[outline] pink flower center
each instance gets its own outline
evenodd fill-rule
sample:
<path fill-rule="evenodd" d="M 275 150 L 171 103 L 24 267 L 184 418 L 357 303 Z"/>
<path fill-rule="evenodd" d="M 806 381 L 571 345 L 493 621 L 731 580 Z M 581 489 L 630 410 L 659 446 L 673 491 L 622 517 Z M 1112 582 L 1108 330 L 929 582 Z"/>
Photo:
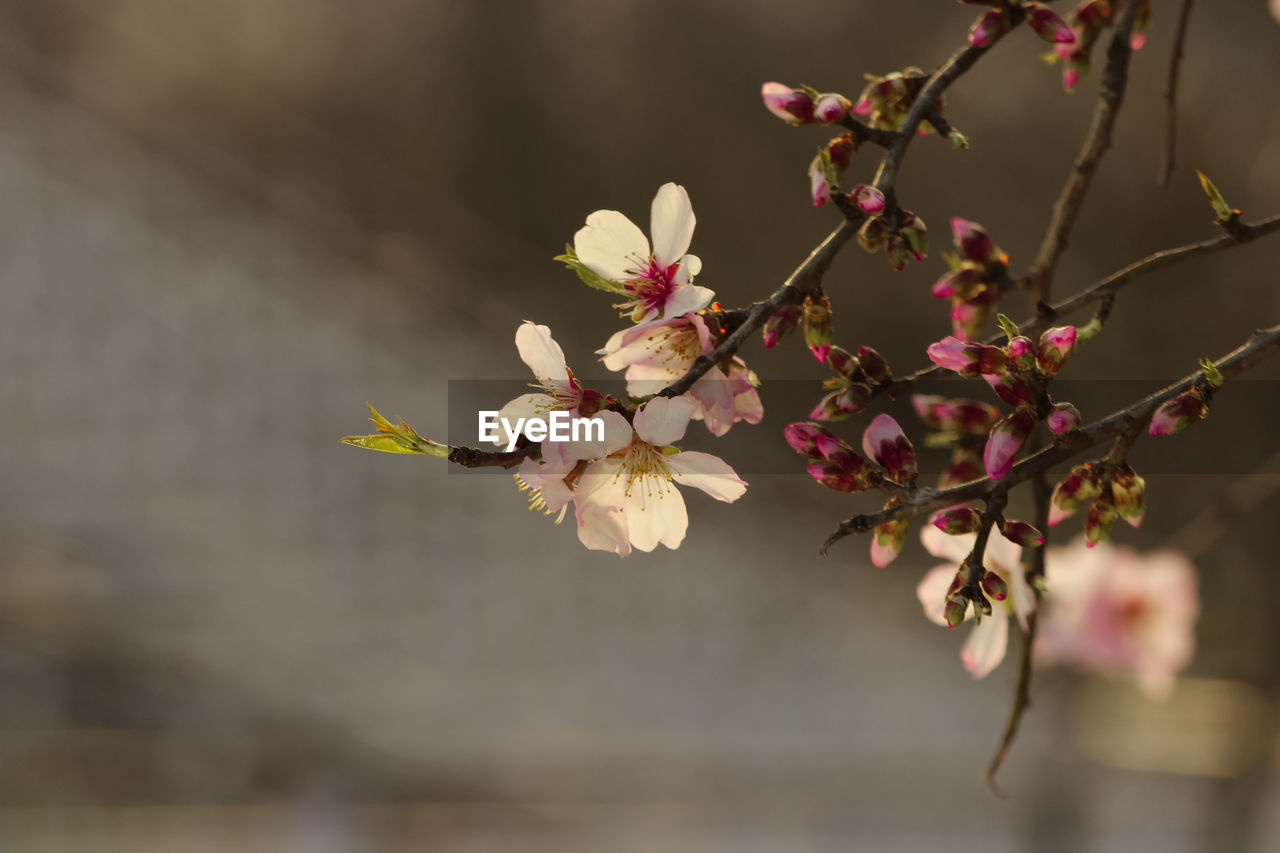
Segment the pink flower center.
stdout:
<path fill-rule="evenodd" d="M 678 261 L 664 267 L 651 255 L 640 267 L 633 270 L 634 275 L 624 283 L 627 289 L 635 298 L 627 306 L 641 309 L 646 313 L 651 310 L 661 310 L 678 287 L 674 278 L 679 265 Z"/>

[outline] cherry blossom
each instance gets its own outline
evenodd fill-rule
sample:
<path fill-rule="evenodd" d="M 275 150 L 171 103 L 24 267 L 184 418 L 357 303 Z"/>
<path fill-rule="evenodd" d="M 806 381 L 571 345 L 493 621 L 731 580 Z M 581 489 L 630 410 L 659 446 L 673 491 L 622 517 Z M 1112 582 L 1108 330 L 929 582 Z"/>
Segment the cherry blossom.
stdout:
<path fill-rule="evenodd" d="M 628 393 L 639 398 L 656 393 L 685 374 L 699 356 L 710 353 L 714 349 L 706 320 L 698 314 L 687 314 L 671 319 L 650 321 L 615 333 L 600 352 L 604 366 L 611 370 L 625 370 Z M 693 417 L 704 421 L 708 429 L 716 436 L 724 435 L 736 421 L 759 423 L 763 416 L 763 408 L 756 388 L 757 380 L 741 359 L 733 357 L 727 372 L 716 370 L 709 371 L 697 380 L 688 393 L 696 406 Z"/>
<path fill-rule="evenodd" d="M 522 395 L 508 402 L 499 413 L 499 417 L 511 420 L 521 418 L 542 417 L 552 410 L 576 411 L 584 415 L 590 415 L 597 409 L 602 398 L 598 392 L 585 389 L 567 366 L 562 349 L 554 339 L 548 327 L 527 320 L 516 330 L 515 341 L 520 357 L 533 373 L 541 392 Z"/>
<path fill-rule="evenodd" d="M 687 254 L 696 222 L 687 191 L 681 186 L 669 182 L 660 188 L 651 205 L 652 247 L 640 228 L 620 212 L 612 210 L 598 210 L 588 216 L 584 227 L 574 237 L 574 252 L 581 263 L 591 271 L 619 286 L 628 300 L 617 307 L 626 309 L 637 322 L 673 316 L 705 308 L 715 295 L 710 289 L 692 285 L 692 279 L 702 268 L 698 256 Z"/>
<path fill-rule="evenodd" d="M 694 403 L 686 398 L 656 397 L 637 411 L 631 426 L 617 412 L 603 411 L 600 416 L 606 420 L 604 455 L 586 467 L 578 481 L 575 498 L 580 541 L 590 549 L 612 551 L 624 557 L 634 548 L 650 552 L 660 543 L 671 549 L 680 547 L 689 524 L 684 500 L 674 484 L 698 488 L 720 501 L 733 502 L 745 492 L 746 484 L 723 459 L 702 452 L 682 452 L 669 445 L 683 437 L 694 411 Z"/>
<path fill-rule="evenodd" d="M 982 678 L 991 672 L 1004 658 L 1008 639 L 1008 615 L 1011 610 L 1025 630 L 1028 616 L 1036 607 L 1035 595 L 1027 583 L 1021 561 L 1021 547 L 994 533 L 988 541 L 983 563 L 988 572 L 995 572 L 1009 589 L 1005 601 L 994 601 L 991 614 L 984 617 L 972 630 L 961 651 L 961 658 L 966 670 L 976 678 Z M 968 557 L 976 539 L 976 534 L 952 536 L 929 524 L 922 530 L 921 539 L 928 553 L 949 562 L 931 569 L 917 586 L 917 594 L 927 618 L 940 625 L 948 625 L 944 615 L 949 589 L 962 562 Z"/>
<path fill-rule="evenodd" d="M 1104 542 L 1090 548 L 1082 536 L 1066 547 L 1050 548 L 1046 555 L 1046 597 L 1033 657 L 1039 665 L 1064 664 L 1106 675 L 1131 678 L 1152 698 L 1168 697 L 1178 674 L 1190 662 L 1194 649 L 1194 626 L 1200 610 L 1194 567 L 1183 553 L 1168 549 L 1144 554 Z"/>

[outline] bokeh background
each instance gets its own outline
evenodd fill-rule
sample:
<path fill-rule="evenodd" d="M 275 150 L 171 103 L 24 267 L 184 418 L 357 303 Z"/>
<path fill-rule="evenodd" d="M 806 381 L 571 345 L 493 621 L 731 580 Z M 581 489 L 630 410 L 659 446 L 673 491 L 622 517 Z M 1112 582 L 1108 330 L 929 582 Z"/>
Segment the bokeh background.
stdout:
<path fill-rule="evenodd" d="M 913 588 L 930 561 L 914 534 L 898 564 L 878 571 L 855 540 L 820 559 L 816 544 L 863 503 L 754 462 L 805 409 L 776 406 L 723 453 L 752 483 L 734 507 L 690 496 L 691 533 L 681 549 L 622 559 L 581 549 L 571 529 L 530 513 L 507 476 L 355 450 L 336 439 L 365 429 L 365 400 L 435 436 L 447 429 L 450 383 L 525 379 L 511 336 L 524 318 L 549 324 L 581 375 L 601 376 L 591 354 L 619 323 L 608 302 L 551 261 L 594 208 L 618 208 L 644 224 L 654 190 L 669 179 L 687 186 L 700 220 L 693 245 L 723 303 L 742 304 L 767 294 L 835 224 L 833 211 L 809 206 L 805 168 L 823 132 L 785 127 L 760 107 L 759 84 L 774 79 L 856 94 L 864 73 L 938 64 L 962 41 L 976 9 L 940 0 L 758 2 L 411 0 L 6 0 L 0 11 L 0 851 L 187 851 L 1270 850 L 1280 846 L 1275 518 L 1277 367 L 1269 364 L 1222 394 L 1211 418 L 1175 441 L 1140 443 L 1134 464 L 1149 476 L 1148 524 L 1115 537 L 1141 549 L 1169 545 L 1234 487 L 1250 509 L 1198 556 L 1204 601 L 1197 658 L 1169 704 L 1150 704 L 1128 685 L 1046 672 L 996 799 L 980 780 L 1010 702 L 1012 664 L 974 683 L 956 658 L 961 637 L 924 621 Z M 1190 168 L 1206 170 L 1247 217 L 1280 213 L 1280 28 L 1259 0 L 1196 5 L 1180 97 L 1179 172 L 1159 190 L 1163 84 L 1177 3 L 1157 1 L 1150 44 L 1136 56 L 1127 107 L 1056 282 L 1063 296 L 1154 250 L 1211 236 L 1210 214 Z M 1097 72 L 1068 97 L 1030 32 L 1017 32 L 951 91 L 947 115 L 974 143 L 966 154 L 931 139 L 913 145 L 898 188 L 933 230 L 935 256 L 902 274 L 851 247 L 828 275 L 841 343 L 875 345 L 903 372 L 947 329 L 946 308 L 928 296 L 951 215 L 983 222 L 1021 269 L 1032 257 L 1093 105 Z M 1105 334 L 1079 352 L 1068 375 L 1102 388 L 1153 389 L 1280 317 L 1280 242 L 1273 239 L 1163 271 L 1124 292 Z M 822 370 L 794 343 L 781 352 L 745 351 L 766 383 L 817 389 Z M 872 149 L 855 160 L 853 179 L 871 176 Z"/>

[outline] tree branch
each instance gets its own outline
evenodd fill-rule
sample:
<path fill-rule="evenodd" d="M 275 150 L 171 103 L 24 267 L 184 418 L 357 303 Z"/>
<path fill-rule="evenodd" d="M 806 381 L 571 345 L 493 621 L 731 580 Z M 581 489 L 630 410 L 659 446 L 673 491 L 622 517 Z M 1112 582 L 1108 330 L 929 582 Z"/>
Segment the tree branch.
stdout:
<path fill-rule="evenodd" d="M 1175 165 L 1177 119 L 1176 100 L 1179 73 L 1193 0 L 1183 0 L 1178 21 L 1164 96 L 1166 103 L 1166 134 L 1163 165 L 1159 177 L 1160 187 L 1167 187 Z"/>
<path fill-rule="evenodd" d="M 1054 207 L 1049 227 L 1032 268 L 1027 277 L 1028 285 L 1041 301 L 1048 301 L 1053 275 L 1057 262 L 1067 246 L 1070 232 L 1077 218 L 1102 156 L 1110 146 L 1113 127 L 1122 102 L 1127 83 L 1129 63 L 1132 51 L 1129 42 L 1132 23 L 1139 6 L 1138 0 L 1130 0 L 1121 14 L 1108 49 L 1108 58 L 1092 123 L 1081 151 Z"/>
<path fill-rule="evenodd" d="M 820 553 L 825 554 L 833 544 L 855 532 L 864 532 L 889 521 L 915 517 L 957 504 L 986 498 L 999 489 L 1008 489 L 1096 445 L 1120 435 L 1146 422 L 1160 405 L 1190 388 L 1200 379 L 1201 373 L 1197 372 L 1153 394 L 1086 427 L 1059 436 L 1055 443 L 1017 463 L 1005 477 L 998 480 L 983 478 L 943 490 L 924 488 L 895 506 L 874 513 L 858 515 L 842 522 L 821 546 Z M 1248 342 L 1215 363 L 1225 379 L 1237 376 L 1280 350 L 1280 325 L 1255 332 Z"/>

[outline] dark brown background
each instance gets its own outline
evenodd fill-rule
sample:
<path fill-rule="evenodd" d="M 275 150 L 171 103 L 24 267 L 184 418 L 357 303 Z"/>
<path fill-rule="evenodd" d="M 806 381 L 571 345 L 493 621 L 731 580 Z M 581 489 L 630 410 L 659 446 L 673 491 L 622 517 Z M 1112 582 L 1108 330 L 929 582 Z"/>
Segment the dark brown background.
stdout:
<path fill-rule="evenodd" d="M 687 186 L 700 220 L 692 248 L 727 305 L 767 294 L 835 223 L 831 211 L 808 206 L 804 169 L 822 133 L 776 122 L 759 105 L 759 83 L 772 78 L 857 94 L 863 72 L 935 65 L 960 43 L 976 9 L 947 2 L 336 2 L 332 0 L 13 0 L 0 4 L 0 822 L 2 850 L 921 850 L 1267 850 L 1277 840 L 1274 497 L 1200 560 L 1206 604 L 1192 682 L 1167 706 L 1148 706 L 1122 688 L 1049 674 L 1003 781 L 1014 799 L 993 799 L 978 780 L 1007 708 L 1012 666 L 975 684 L 955 658 L 960 638 L 923 620 L 913 588 L 929 560 L 915 540 L 892 569 L 871 568 L 862 542 L 847 542 L 825 561 L 813 552 L 834 521 L 859 507 L 797 474 L 757 476 L 736 507 L 691 497 L 691 534 L 681 550 L 619 559 L 581 549 L 570 530 L 530 514 L 507 479 L 341 447 L 336 437 L 362 430 L 365 399 L 435 435 L 446 428 L 449 381 L 524 378 L 511 335 L 524 318 L 549 324 L 582 374 L 618 319 L 607 302 L 550 261 L 593 209 L 614 206 L 644 223 L 653 191 L 668 179 Z M 1179 171 L 1168 191 L 1155 188 L 1173 2 L 1157 2 L 1151 42 L 1137 57 L 1126 111 L 1057 280 L 1063 296 L 1153 250 L 1211 236 L 1210 215 L 1190 169 L 1203 168 L 1248 216 L 1280 213 L 1280 30 L 1259 1 L 1197 4 L 1184 72 Z M 1067 97 L 1030 33 L 1016 32 L 952 91 L 947 113 L 974 143 L 966 154 L 929 139 L 912 146 L 899 193 L 931 225 L 936 257 L 900 275 L 853 249 L 830 272 L 840 341 L 874 345 L 905 370 L 946 330 L 945 309 L 927 295 L 954 214 L 985 223 L 1019 267 L 1031 259 L 1092 107 L 1096 73 Z M 1105 335 L 1079 352 L 1069 378 L 1157 381 L 1184 374 L 1280 316 L 1275 240 L 1161 272 L 1125 292 Z M 1212 418 L 1177 440 L 1139 445 L 1139 470 L 1182 472 L 1150 477 L 1148 526 L 1116 537 L 1140 548 L 1162 545 L 1226 487 L 1275 453 L 1276 366 L 1222 396 Z M 742 469 L 802 411 L 773 407 L 725 455 Z M 766 382 L 821 378 L 798 344 L 770 354 L 746 351 Z M 856 159 L 854 179 L 871 175 L 873 150 Z M 1232 477 L 1213 476 L 1229 447 Z"/>

